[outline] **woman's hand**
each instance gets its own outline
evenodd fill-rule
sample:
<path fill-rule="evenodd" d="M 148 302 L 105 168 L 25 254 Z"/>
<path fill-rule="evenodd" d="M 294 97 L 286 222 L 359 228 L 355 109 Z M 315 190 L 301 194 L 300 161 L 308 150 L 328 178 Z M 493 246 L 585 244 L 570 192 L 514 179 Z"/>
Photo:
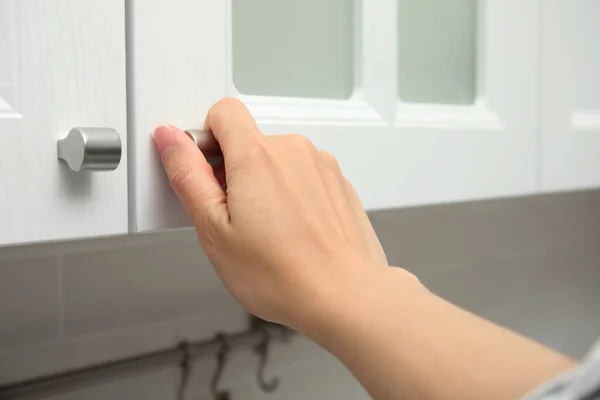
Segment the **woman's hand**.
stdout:
<path fill-rule="evenodd" d="M 573 367 L 573 361 L 540 345 L 451 305 L 424 289 L 412 275 L 398 268 L 388 268 L 385 255 L 353 188 L 343 176 L 335 160 L 330 154 L 318 151 L 307 139 L 297 135 L 263 136 L 245 107 L 238 100 L 226 99 L 216 104 L 209 112 L 205 125 L 219 141 L 225 160 L 226 193 L 220 188 L 221 171 L 214 172 L 193 142 L 178 128 L 167 126 L 156 129 L 155 140 L 171 183 L 193 220 L 203 247 L 226 286 L 248 311 L 265 319 L 285 324 L 306 334 L 340 359 L 375 399 L 500 399 L 519 398 L 544 381 Z"/>
<path fill-rule="evenodd" d="M 228 98 L 220 101 L 209 111 L 204 128 L 213 132 L 221 147 L 225 161 L 226 193 L 202 153 L 180 129 L 170 126 L 163 126 L 156 129 L 154 138 L 172 186 L 193 220 L 202 246 L 227 288 L 248 311 L 264 319 L 288 325 L 301 330 L 305 321 L 317 319 L 320 311 L 330 309 L 343 292 L 352 291 L 354 285 L 363 285 L 388 267 L 386 257 L 354 189 L 342 173 L 334 157 L 329 153 L 317 150 L 310 141 L 299 135 L 264 136 L 243 104 L 236 99 Z"/>

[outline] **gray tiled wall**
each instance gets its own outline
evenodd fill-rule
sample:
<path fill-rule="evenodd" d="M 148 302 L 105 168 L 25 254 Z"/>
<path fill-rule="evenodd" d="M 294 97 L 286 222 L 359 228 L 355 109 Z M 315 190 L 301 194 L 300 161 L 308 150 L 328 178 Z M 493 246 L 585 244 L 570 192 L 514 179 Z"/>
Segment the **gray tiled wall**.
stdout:
<path fill-rule="evenodd" d="M 182 339 L 200 339 L 209 337 L 217 330 L 236 331 L 245 328 L 246 315 L 223 288 L 199 247 L 192 231 L 164 234 L 0 249 L 0 383 L 131 355 L 173 345 Z M 600 318 L 597 311 L 600 299 L 600 191 L 596 191 L 374 212 L 370 215 L 391 263 L 411 270 L 434 292 L 472 311 L 519 331 L 576 357 L 581 357 L 600 331 Z M 290 345 L 278 345 L 273 352 L 268 374 L 282 377 L 282 387 L 275 394 L 263 395 L 253 383 L 256 357 L 249 351 L 237 351 L 226 371 L 224 385 L 232 389 L 235 400 L 260 399 L 367 399 L 366 395 L 347 372 L 330 356 L 305 339 L 299 338 Z M 53 400 L 111 398 L 174 399 L 178 376 L 175 370 L 169 369 L 54 397 Z M 204 399 L 208 394 L 207 382 L 214 366 L 213 359 L 196 362 L 189 390 L 189 399 Z"/>

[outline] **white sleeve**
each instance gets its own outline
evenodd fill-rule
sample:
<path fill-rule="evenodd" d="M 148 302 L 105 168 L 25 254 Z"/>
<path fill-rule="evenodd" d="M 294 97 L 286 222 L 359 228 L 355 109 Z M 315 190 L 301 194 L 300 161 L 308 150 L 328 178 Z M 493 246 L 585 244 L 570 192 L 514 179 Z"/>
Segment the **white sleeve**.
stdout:
<path fill-rule="evenodd" d="M 600 339 L 578 368 L 545 385 L 526 397 L 525 400 L 600 400 Z"/>

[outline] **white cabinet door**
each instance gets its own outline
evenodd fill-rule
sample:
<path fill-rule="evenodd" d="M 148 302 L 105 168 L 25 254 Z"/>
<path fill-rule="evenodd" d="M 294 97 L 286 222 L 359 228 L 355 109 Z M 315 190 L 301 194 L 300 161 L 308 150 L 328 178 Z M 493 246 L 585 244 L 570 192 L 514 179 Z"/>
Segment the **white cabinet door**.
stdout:
<path fill-rule="evenodd" d="M 549 1 L 543 1 L 542 70 L 541 100 L 542 106 L 542 162 L 543 190 L 554 191 L 600 187 L 600 46 L 598 42 L 600 35 L 600 0 Z"/>
<path fill-rule="evenodd" d="M 538 109 L 539 0 L 463 0 L 459 1 L 435 0 L 305 0 L 134 0 L 130 1 L 133 117 L 133 185 L 131 204 L 135 231 L 147 231 L 188 225 L 188 221 L 168 186 L 150 135 L 157 124 L 170 123 L 186 128 L 201 128 L 206 111 L 218 99 L 227 95 L 242 97 L 266 134 L 298 132 L 307 136 L 319 147 L 334 154 L 368 210 L 532 193 L 536 190 Z"/>
<path fill-rule="evenodd" d="M 0 0 L 0 245 L 4 245 L 106 235 L 127 232 L 127 169 L 124 148 L 121 164 L 115 172 L 74 172 L 57 159 L 57 140 L 67 135 L 72 127 L 109 127 L 118 130 L 124 147 L 126 143 L 125 29 L 124 0 L 91 0 L 79 1 L 57 0 Z"/>

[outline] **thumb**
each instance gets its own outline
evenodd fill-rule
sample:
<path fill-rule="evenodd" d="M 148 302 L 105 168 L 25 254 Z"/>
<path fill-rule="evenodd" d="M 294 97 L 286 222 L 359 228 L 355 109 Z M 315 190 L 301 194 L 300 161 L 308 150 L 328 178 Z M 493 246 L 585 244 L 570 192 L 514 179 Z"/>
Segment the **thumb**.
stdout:
<path fill-rule="evenodd" d="M 230 220 L 227 207 L 227 197 L 214 174 L 212 168 L 194 142 L 188 138 L 186 134 L 177 127 L 167 125 L 156 128 L 154 135 L 154 142 L 159 152 L 171 186 L 184 206 L 201 235 L 203 229 L 216 227 L 211 225 L 220 225 Z"/>

